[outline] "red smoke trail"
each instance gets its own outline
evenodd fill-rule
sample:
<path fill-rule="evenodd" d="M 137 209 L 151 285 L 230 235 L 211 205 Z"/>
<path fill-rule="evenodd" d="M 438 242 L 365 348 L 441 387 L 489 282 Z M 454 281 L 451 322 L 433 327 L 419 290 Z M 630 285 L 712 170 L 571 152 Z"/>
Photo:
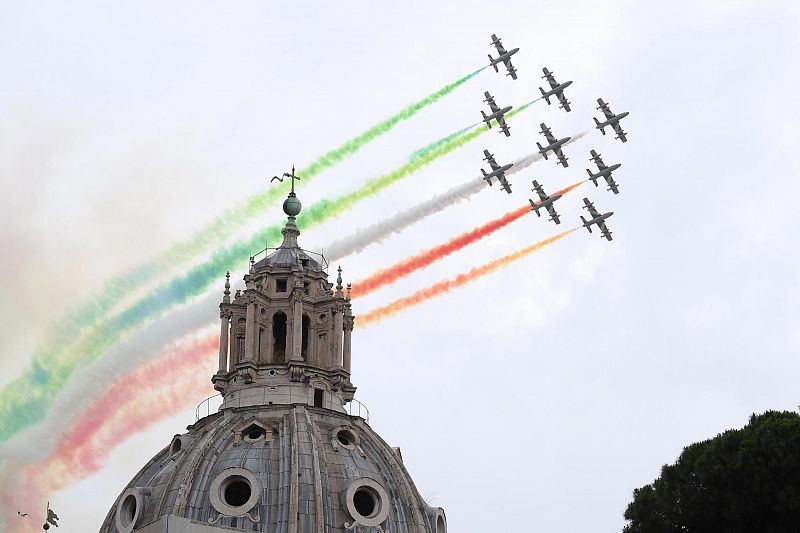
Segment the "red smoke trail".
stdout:
<path fill-rule="evenodd" d="M 481 266 L 473 268 L 469 272 L 461 274 L 451 280 L 445 280 L 418 291 L 410 296 L 399 299 L 387 305 L 375 309 L 365 314 L 357 316 L 356 322 L 359 326 L 366 325 L 376 322 L 395 314 L 400 311 L 413 306 L 462 286 L 481 277 L 491 273 L 540 249 L 564 237 L 578 228 L 573 228 L 524 248 L 518 251 Z"/>
<path fill-rule="evenodd" d="M 353 298 L 367 295 L 385 285 L 392 283 L 398 279 L 427 266 L 466 246 L 471 244 L 531 212 L 530 205 L 525 205 L 470 231 L 464 233 L 438 246 L 425 250 L 390 267 L 378 271 L 367 278 L 353 283 L 351 294 Z"/>
<path fill-rule="evenodd" d="M 492 233 L 531 212 L 530 206 L 526 205 L 509 212 L 479 227 L 464 233 L 438 246 L 425 250 L 390 267 L 378 271 L 367 278 L 353 283 L 351 294 L 353 298 L 366 295 L 380 288 L 431 264 Z M 583 180 L 555 192 L 551 195 L 568 193 L 587 181 Z"/>
<path fill-rule="evenodd" d="M 60 437 L 57 448 L 42 462 L 28 466 L 25 471 L 25 486 L 20 497 L 27 505 L 38 505 L 45 496 L 98 471 L 111 450 L 133 434 L 144 430 L 183 409 L 188 409 L 208 394 L 209 383 L 203 369 L 213 365 L 215 351 L 218 346 L 218 336 L 214 334 L 199 337 L 195 334 L 165 350 L 162 355 L 130 373 L 117 378 L 102 396 L 92 401 L 67 432 Z"/>

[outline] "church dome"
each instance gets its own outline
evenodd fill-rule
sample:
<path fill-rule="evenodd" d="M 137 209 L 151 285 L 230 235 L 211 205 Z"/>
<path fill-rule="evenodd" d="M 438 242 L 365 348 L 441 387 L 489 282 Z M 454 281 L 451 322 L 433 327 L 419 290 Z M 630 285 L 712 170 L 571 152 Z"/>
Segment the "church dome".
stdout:
<path fill-rule="evenodd" d="M 350 381 L 352 334 L 356 317 L 352 314 L 349 285 L 344 289 L 340 267 L 335 286 L 327 281 L 326 262 L 313 259 L 296 244 L 299 233 L 293 213 L 299 212 L 299 199 L 283 230 L 284 241 L 276 251 L 257 263 L 252 258 L 249 272 L 244 276 L 245 288 L 231 296 L 229 274 L 220 306 L 219 366 L 211 381 L 222 398 L 219 411 L 196 421 L 151 459 L 122 491 L 102 525 L 99 533 L 133 533 L 247 531 L 275 533 L 446 533 L 445 511 L 425 504 L 404 465 L 399 449 L 391 447 L 371 428 L 362 410 L 346 409 L 357 389 Z"/>
<path fill-rule="evenodd" d="M 391 447 L 374 432 L 364 419 L 322 408 L 297 405 L 229 409 L 202 419 L 158 453 L 129 483 L 106 518 L 100 533 L 128 533 L 134 531 L 202 531 L 295 531 L 300 533 L 350 531 L 358 524 L 359 531 L 428 532 L 444 533 L 446 529 L 444 512 L 425 503 L 403 465 L 399 449 Z"/>

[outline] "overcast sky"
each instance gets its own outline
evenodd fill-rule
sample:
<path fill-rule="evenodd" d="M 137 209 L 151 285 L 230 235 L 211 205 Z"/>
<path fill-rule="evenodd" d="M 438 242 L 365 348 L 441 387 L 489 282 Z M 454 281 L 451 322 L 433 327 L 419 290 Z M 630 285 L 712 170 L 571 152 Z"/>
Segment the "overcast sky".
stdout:
<path fill-rule="evenodd" d="M 49 326 L 95 293 L 103 281 L 179 242 L 216 216 L 269 186 L 268 176 L 302 165 L 411 103 L 484 65 L 492 32 L 520 51 L 514 58 L 518 81 L 488 70 L 297 192 L 305 205 L 352 188 L 403 163 L 411 151 L 479 119 L 484 90 L 493 93 L 500 104 L 521 104 L 537 96 L 542 66 L 554 71 L 559 81 L 570 80 L 571 114 L 541 102 L 511 120 L 510 139 L 492 131 L 348 212 L 300 236 L 301 245 L 311 250 L 477 176 L 485 147 L 503 163 L 534 151 L 541 121 L 563 136 L 591 129 L 595 99 L 602 96 L 616 112 L 627 111 L 625 145 L 594 130 L 565 149 L 570 168 L 543 161 L 513 176 L 510 197 L 494 187 L 411 227 L 401 234 L 340 262 L 349 282 L 527 203 L 532 178 L 551 191 L 584 178 L 591 147 L 609 163 L 621 162 L 619 196 L 587 183 L 558 202 L 564 228 L 579 222 L 581 197 L 588 196 L 602 211 L 611 210 L 612 243 L 581 230 L 502 271 L 353 334 L 353 379 L 375 430 L 401 451 L 422 496 L 445 509 L 451 532 L 620 531 L 632 490 L 649 482 L 690 443 L 745 424 L 751 412 L 798 408 L 800 266 L 797 229 L 800 66 L 800 10 L 795 2 L 525 2 L 237 2 L 138 2 L 112 6 L 91 2 L 1 2 L 0 7 L 0 206 L 0 324 L 0 385 L 20 375 Z M 194 418 L 193 409 L 155 425 L 142 434 L 119 434 L 119 445 L 99 473 L 49 497 L 67 531 L 95 531 L 129 479 Z M 469 248 L 353 304 L 356 315 L 551 235 L 555 225 L 529 215 Z M 253 222 L 259 226 L 280 222 L 283 213 L 273 207 Z"/>

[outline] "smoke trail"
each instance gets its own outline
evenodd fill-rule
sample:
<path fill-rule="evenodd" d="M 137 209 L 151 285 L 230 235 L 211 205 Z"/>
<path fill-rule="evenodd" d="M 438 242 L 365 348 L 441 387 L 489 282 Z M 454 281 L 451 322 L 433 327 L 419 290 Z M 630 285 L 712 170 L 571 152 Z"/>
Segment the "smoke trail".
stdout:
<path fill-rule="evenodd" d="M 450 280 L 445 280 L 426 288 L 422 289 L 411 295 L 375 309 L 363 315 L 358 315 L 356 323 L 360 326 L 365 326 L 380 321 L 401 311 L 462 286 L 481 277 L 491 273 L 507 265 L 543 248 L 548 245 L 559 240 L 577 229 L 573 228 L 524 248 L 518 251 L 473 269 Z"/>
<path fill-rule="evenodd" d="M 146 430 L 154 424 L 178 411 L 192 407 L 210 393 L 210 386 L 202 369 L 210 370 L 215 360 L 214 352 L 219 342 L 216 334 L 195 335 L 191 338 L 183 339 L 163 352 L 159 358 L 127 375 L 120 376 L 101 396 L 90 403 L 84 412 L 59 439 L 59 446 L 45 460 L 26 469 L 26 488 L 21 492 L 27 499 L 38 493 L 51 493 L 92 474 L 101 468 L 110 451 L 120 444 L 121 439 Z"/>
<path fill-rule="evenodd" d="M 410 161 L 423 157 L 435 149 L 465 133 L 481 123 L 478 122 L 439 139 L 422 148 L 415 151 L 408 157 Z"/>
<path fill-rule="evenodd" d="M 172 306 L 183 303 L 202 292 L 226 270 L 245 270 L 250 251 L 261 249 L 265 240 L 277 241 L 283 224 L 275 224 L 263 231 L 215 252 L 209 260 L 192 268 L 186 273 L 158 287 L 121 312 L 94 325 L 91 331 L 84 335 L 61 356 L 47 361 L 47 366 L 37 358 L 22 376 L 5 387 L 0 394 L 0 440 L 7 440 L 9 436 L 43 419 L 55 393 L 64 387 L 78 365 L 94 361 L 120 339 L 169 310 Z M 450 141 L 426 155 L 386 174 L 369 180 L 356 190 L 333 199 L 326 199 L 312 205 L 303 216 L 304 227 L 313 227 L 351 208 L 357 203 L 374 195 L 390 185 L 406 177 L 486 132 L 489 128 L 479 128 Z M 522 112 L 528 106 L 520 106 L 506 116 Z"/>
<path fill-rule="evenodd" d="M 364 296 L 411 273 L 447 256 L 456 251 L 506 226 L 516 220 L 531 212 L 530 205 L 525 205 L 472 230 L 464 233 L 438 246 L 425 250 L 390 267 L 376 272 L 367 278 L 352 283 L 352 290 L 351 294 L 353 298 Z"/>
<path fill-rule="evenodd" d="M 221 242 L 231 233 L 283 197 L 285 193 L 279 188 L 272 188 L 265 192 L 255 195 L 243 205 L 230 209 L 194 234 L 189 240 L 173 246 L 153 260 L 133 268 L 107 281 L 92 299 L 71 311 L 58 323 L 50 327 L 48 334 L 33 355 L 31 364 L 22 379 L 4 388 L 0 396 L 0 410 L 5 396 L 24 394 L 30 385 L 48 381 L 53 374 L 64 370 L 51 367 L 91 326 L 101 319 L 124 297 L 150 280 L 168 270 L 184 264 L 208 248 Z M 409 119 L 420 111 L 436 102 L 475 76 L 483 69 L 479 69 L 410 105 L 334 149 L 320 156 L 297 172 L 306 180 L 333 166 L 359 150 L 370 142 L 387 133 L 399 123 Z M 7 438 L 8 434 L 0 420 L 0 440 Z M 32 416 L 41 416 L 41 411 Z"/>
<path fill-rule="evenodd" d="M 100 396 L 119 375 L 130 372 L 156 357 L 172 340 L 183 337 L 186 333 L 213 324 L 217 314 L 215 309 L 219 301 L 219 296 L 216 291 L 172 312 L 167 319 L 155 321 L 134 335 L 116 345 L 94 363 L 82 367 L 80 379 L 71 379 L 53 398 L 52 404 L 58 408 L 50 409 L 42 421 L 15 434 L 8 440 L 0 444 L 0 457 L 6 457 L 22 463 L 29 463 L 41 460 L 50 453 L 59 435 L 64 432 L 84 410 L 88 400 Z M 30 446 L 30 442 L 36 442 L 38 446 Z"/>
<path fill-rule="evenodd" d="M 359 252 L 371 244 L 375 244 L 425 218 L 469 198 L 475 194 L 487 188 L 486 183 L 480 176 L 397 214 L 367 227 L 357 229 L 350 235 L 336 241 L 324 248 L 326 256 L 332 263 L 346 256 Z M 537 151 L 513 162 L 513 167 L 505 174 L 512 175 L 528 167 L 543 158 Z M 587 132 L 582 132 L 573 136 L 567 144 L 574 142 L 584 136 Z"/>

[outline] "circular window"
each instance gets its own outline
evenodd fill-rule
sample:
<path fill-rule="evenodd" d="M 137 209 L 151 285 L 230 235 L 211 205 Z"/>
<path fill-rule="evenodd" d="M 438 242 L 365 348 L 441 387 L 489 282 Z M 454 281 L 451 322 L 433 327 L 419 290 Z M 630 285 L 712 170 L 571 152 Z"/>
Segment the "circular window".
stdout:
<path fill-rule="evenodd" d="M 258 503 L 261 485 L 255 474 L 248 470 L 241 468 L 230 468 L 223 471 L 215 477 L 211 484 L 210 495 L 211 504 L 220 514 L 228 516 L 242 516 L 251 510 Z"/>
<path fill-rule="evenodd" d="M 374 527 L 383 523 L 388 516 L 390 508 L 388 493 L 377 481 L 367 478 L 359 478 L 352 482 L 344 494 L 347 511 L 357 523 L 366 527 Z"/>
<path fill-rule="evenodd" d="M 360 440 L 356 433 L 348 426 L 340 426 L 333 429 L 331 433 L 332 441 L 334 448 L 340 446 L 349 449 L 354 449 L 360 444 Z"/>
<path fill-rule="evenodd" d="M 171 444 L 170 449 L 170 455 L 174 455 L 178 453 L 182 450 L 182 442 L 179 436 L 175 436 Z"/>
<path fill-rule="evenodd" d="M 116 513 L 116 521 L 117 529 L 122 533 L 129 533 L 133 531 L 140 516 L 143 510 L 144 500 L 144 493 L 140 488 L 132 487 L 124 491 L 117 506 Z"/>

